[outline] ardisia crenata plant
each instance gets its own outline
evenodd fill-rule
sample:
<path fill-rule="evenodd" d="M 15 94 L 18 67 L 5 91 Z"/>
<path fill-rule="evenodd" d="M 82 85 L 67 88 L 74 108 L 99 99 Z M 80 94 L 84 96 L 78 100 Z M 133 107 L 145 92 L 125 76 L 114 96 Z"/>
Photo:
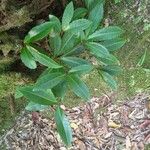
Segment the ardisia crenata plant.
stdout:
<path fill-rule="evenodd" d="M 48 106 L 52 106 L 55 111 L 54 115 L 56 123 L 58 133 L 59 133 L 63 141 L 67 146 L 71 145 L 72 139 L 72 133 L 70 125 L 68 120 L 63 110 L 60 106 L 65 100 L 65 93 L 70 89 L 78 96 L 86 101 L 90 101 L 90 92 L 87 86 L 82 80 L 82 76 L 92 71 L 93 70 L 97 70 L 103 80 L 109 84 L 111 88 L 116 89 L 117 87 L 116 81 L 114 80 L 114 76 L 118 74 L 121 70 L 119 62 L 115 56 L 110 54 L 124 45 L 125 40 L 119 37 L 123 34 L 123 30 L 116 26 L 103 27 L 99 25 L 102 20 L 104 12 L 103 8 L 104 4 L 104 0 L 85 0 L 85 4 L 86 8 L 78 8 L 74 10 L 73 2 L 71 2 L 67 5 L 64 11 L 61 21 L 55 16 L 49 14 L 49 20 L 41 24 L 34 27 L 29 31 L 24 40 L 24 47 L 21 51 L 21 60 L 28 68 L 33 69 L 37 68 L 37 62 L 46 67 L 45 71 L 40 75 L 35 84 L 18 88 L 16 94 L 16 98 L 24 96 L 29 102 L 25 109 L 32 111 L 39 111 L 48 107 Z M 44 40 L 45 38 L 44 49 L 40 48 L 37 41 Z M 85 55 L 90 57 L 94 57 L 97 61 L 97 63 L 92 63 L 89 58 L 87 61 Z"/>

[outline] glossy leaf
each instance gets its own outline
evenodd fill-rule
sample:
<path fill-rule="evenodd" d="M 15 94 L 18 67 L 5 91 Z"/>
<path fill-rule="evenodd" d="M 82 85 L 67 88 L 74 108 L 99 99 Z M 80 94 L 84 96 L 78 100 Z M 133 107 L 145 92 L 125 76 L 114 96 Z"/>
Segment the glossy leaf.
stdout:
<path fill-rule="evenodd" d="M 66 7 L 63 14 L 62 21 L 62 28 L 64 31 L 68 29 L 70 23 L 73 17 L 74 11 L 73 3 L 71 1 Z"/>
<path fill-rule="evenodd" d="M 69 28 L 68 26 L 68 31 L 73 33 L 76 34 L 88 28 L 91 24 L 91 22 L 89 20 L 85 19 L 79 19 L 77 20 L 76 20 L 70 23 Z"/>
<path fill-rule="evenodd" d="M 63 67 L 56 63 L 56 62 L 46 55 L 39 52 L 34 48 L 28 45 L 27 48 L 31 54 L 32 54 L 36 61 L 37 61 L 45 66 L 49 67 L 50 68 L 58 68 Z"/>
<path fill-rule="evenodd" d="M 15 96 L 14 94 L 15 99 L 18 99 L 24 96 L 23 95 L 19 90 L 19 87 L 17 87 L 15 91 Z"/>
<path fill-rule="evenodd" d="M 88 19 L 91 21 L 92 21 L 92 25 L 90 30 L 91 32 L 95 31 L 98 27 L 103 17 L 104 10 L 103 9 L 103 2 L 99 0 L 99 1 L 95 6 L 89 13 Z"/>
<path fill-rule="evenodd" d="M 54 31 L 60 33 L 61 31 L 61 23 L 59 19 L 55 16 L 53 15 L 49 15 L 49 20 L 54 23 L 54 28 L 53 26 Z"/>
<path fill-rule="evenodd" d="M 93 2 L 94 4 L 94 0 L 84 0 L 86 7 L 89 9 L 92 4 Z"/>
<path fill-rule="evenodd" d="M 62 40 L 61 39 L 60 35 L 56 34 L 57 35 L 51 36 L 49 38 L 49 43 L 52 51 L 53 51 L 55 55 L 60 51 L 61 47 Z"/>
<path fill-rule="evenodd" d="M 64 81 L 58 84 L 54 87 L 53 86 L 52 90 L 55 96 L 61 98 L 63 100 L 65 96 L 65 94 L 67 90 L 67 85 L 66 81 Z"/>
<path fill-rule="evenodd" d="M 110 55 L 108 50 L 102 45 L 98 43 L 93 42 L 89 42 L 86 44 L 86 48 L 94 55 L 98 57 L 105 58 L 109 56 Z"/>
<path fill-rule="evenodd" d="M 125 39 L 117 38 L 118 39 L 106 40 L 108 41 L 103 41 L 101 44 L 106 47 L 109 51 L 113 51 L 117 50 L 123 46 L 125 44 L 126 40 Z"/>
<path fill-rule="evenodd" d="M 74 47 L 76 40 L 73 33 L 67 32 L 63 35 L 62 40 L 61 49 L 55 53 L 58 55 L 65 53 L 72 49 Z"/>
<path fill-rule="evenodd" d="M 88 12 L 89 11 L 85 8 L 80 7 L 80 8 L 75 9 L 73 19 L 74 20 L 80 19 L 84 17 Z"/>
<path fill-rule="evenodd" d="M 27 106 L 25 108 L 26 110 L 31 111 L 41 111 L 49 107 L 46 105 L 37 104 L 37 103 L 30 101 L 32 102 L 29 102 Z"/>
<path fill-rule="evenodd" d="M 88 37 L 88 40 L 97 41 L 109 40 L 119 37 L 123 32 L 123 30 L 116 26 L 111 26 L 107 27 L 100 29 L 96 31 Z"/>
<path fill-rule="evenodd" d="M 69 74 L 71 75 L 68 75 L 67 79 L 69 86 L 73 91 L 76 95 L 87 101 L 88 100 L 90 99 L 90 93 L 88 88 L 84 82 L 79 78 L 81 77 L 78 77 L 78 76 L 74 74 Z"/>
<path fill-rule="evenodd" d="M 53 72 L 55 73 L 49 73 L 45 75 L 41 76 L 42 77 L 38 79 L 36 84 L 35 85 L 35 89 L 34 87 L 35 90 L 46 89 L 51 89 L 52 88 L 64 80 L 65 76 L 63 73 L 57 72 Z"/>
<path fill-rule="evenodd" d="M 113 77 L 108 73 L 104 71 L 100 71 L 100 73 L 104 81 L 114 90 L 118 89 L 117 88 L 117 84 Z"/>
<path fill-rule="evenodd" d="M 26 98 L 30 101 L 40 104 L 45 105 L 52 105 L 57 103 L 57 102 L 52 92 L 50 91 L 52 90 L 42 90 L 44 89 L 36 91 L 35 91 L 33 86 L 27 86 L 25 87 L 21 87 L 19 90 L 24 96 Z"/>
<path fill-rule="evenodd" d="M 68 146 L 70 146 L 72 141 L 72 129 L 71 129 L 69 121 L 65 115 L 63 111 L 60 107 L 58 107 L 55 112 L 55 120 L 57 128 L 57 130 L 61 137 L 64 143 Z"/>
<path fill-rule="evenodd" d="M 117 75 L 121 73 L 122 72 L 122 68 L 119 66 L 113 65 L 109 65 L 107 66 L 102 66 L 101 70 L 102 70 L 108 73 L 113 76 L 113 75 Z"/>
<path fill-rule="evenodd" d="M 26 48 L 23 48 L 21 51 L 21 59 L 22 61 L 25 65 L 26 66 L 31 69 L 35 69 L 37 66 L 33 56 L 32 55 Z"/>
<path fill-rule="evenodd" d="M 53 22 L 46 22 L 44 23 L 43 23 L 39 25 L 32 28 L 28 33 L 24 40 L 25 43 L 29 43 L 40 40 L 47 36 L 51 31 L 54 25 Z"/>
<path fill-rule="evenodd" d="M 97 56 L 97 60 L 101 62 L 102 64 L 111 65 L 120 65 L 120 64 L 119 60 L 113 55 L 111 53 L 108 57 L 102 58 L 98 58 Z"/>
<path fill-rule="evenodd" d="M 81 65 L 71 68 L 72 69 L 68 71 L 71 73 L 76 73 L 74 72 L 79 73 L 86 73 L 90 72 L 93 68 L 93 66 L 89 64 L 88 65 L 86 64 L 82 65 Z"/>
<path fill-rule="evenodd" d="M 76 67 L 82 65 L 89 65 L 89 62 L 81 58 L 75 57 L 62 57 L 61 60 L 66 64 L 71 67 Z"/>

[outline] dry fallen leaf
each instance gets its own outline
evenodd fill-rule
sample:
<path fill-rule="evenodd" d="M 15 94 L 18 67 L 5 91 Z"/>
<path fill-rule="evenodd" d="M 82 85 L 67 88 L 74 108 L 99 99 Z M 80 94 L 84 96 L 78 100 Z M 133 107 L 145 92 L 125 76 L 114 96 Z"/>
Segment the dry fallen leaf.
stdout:
<path fill-rule="evenodd" d="M 111 120 L 109 120 L 108 125 L 109 127 L 116 128 L 120 128 L 121 126 L 121 124 L 117 124 Z"/>
<path fill-rule="evenodd" d="M 126 150 L 131 150 L 131 142 L 129 136 L 127 136 L 126 139 Z"/>
<path fill-rule="evenodd" d="M 74 123 L 71 123 L 70 125 L 75 131 L 78 127 L 78 125 Z"/>

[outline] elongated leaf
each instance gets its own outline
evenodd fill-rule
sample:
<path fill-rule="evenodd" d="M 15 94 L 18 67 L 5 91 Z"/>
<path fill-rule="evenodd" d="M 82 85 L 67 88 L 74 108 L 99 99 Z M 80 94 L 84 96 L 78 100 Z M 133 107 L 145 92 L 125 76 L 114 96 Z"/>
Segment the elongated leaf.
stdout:
<path fill-rule="evenodd" d="M 57 35 L 51 36 L 49 38 L 49 42 L 51 49 L 54 53 L 55 55 L 60 51 L 61 45 L 61 41 L 62 43 L 60 35 L 56 34 Z"/>
<path fill-rule="evenodd" d="M 98 41 L 107 40 L 113 39 L 119 37 L 123 32 L 123 30 L 116 26 L 110 26 L 108 27 L 107 27 L 100 29 L 96 31 L 88 37 L 88 40 Z"/>
<path fill-rule="evenodd" d="M 146 57 L 146 51 L 147 53 L 146 49 L 144 53 L 137 64 L 138 67 L 139 65 L 139 67 L 143 65 L 144 62 Z"/>
<path fill-rule="evenodd" d="M 19 87 L 17 87 L 15 91 L 15 96 L 14 94 L 15 98 L 16 99 L 18 99 L 24 96 L 23 95 L 19 90 Z"/>
<path fill-rule="evenodd" d="M 66 7 L 63 14 L 62 21 L 62 28 L 64 31 L 67 30 L 68 27 L 70 22 L 71 22 L 72 18 L 73 18 L 74 10 L 73 4 L 71 1 Z"/>
<path fill-rule="evenodd" d="M 125 39 L 117 38 L 118 39 L 106 40 L 108 41 L 103 41 L 101 44 L 106 47 L 109 51 L 113 51 L 117 50 L 123 46 L 125 44 L 126 40 Z"/>
<path fill-rule="evenodd" d="M 117 84 L 113 77 L 108 73 L 103 71 L 100 71 L 100 73 L 104 81 L 114 90 L 118 89 L 117 88 Z"/>
<path fill-rule="evenodd" d="M 21 52 L 21 59 L 22 61 L 25 65 L 26 66 L 31 69 L 35 69 L 37 66 L 35 61 L 33 57 L 29 51 L 25 48 L 23 48 Z"/>
<path fill-rule="evenodd" d="M 37 104 L 37 103 L 30 101 L 32 102 L 29 102 L 27 106 L 25 108 L 26 110 L 31 111 L 40 111 L 45 109 L 49 107 L 46 105 Z"/>
<path fill-rule="evenodd" d="M 61 137 L 64 143 L 68 146 L 70 146 L 72 141 L 72 129 L 71 129 L 69 121 L 65 115 L 63 111 L 60 107 L 58 107 L 55 112 L 55 120 L 57 128 L 57 130 Z"/>
<path fill-rule="evenodd" d="M 98 58 L 97 56 L 97 60 L 103 64 L 110 65 L 120 65 L 120 64 L 119 60 L 113 55 L 111 53 L 108 57 L 104 58 Z"/>
<path fill-rule="evenodd" d="M 46 89 L 50 89 L 57 85 L 59 83 L 63 81 L 65 77 L 66 76 L 62 73 L 58 72 L 53 72 L 55 73 L 49 73 L 45 75 L 41 76 L 42 77 L 38 79 L 36 84 L 35 85 L 35 89 L 34 87 L 35 90 Z"/>
<path fill-rule="evenodd" d="M 90 31 L 92 32 L 96 30 L 100 23 L 103 17 L 104 10 L 103 9 L 103 2 L 101 1 L 99 1 L 95 6 L 89 13 L 88 19 L 92 21 L 92 25 Z"/>
<path fill-rule="evenodd" d="M 25 43 L 29 43 L 40 40 L 47 36 L 51 31 L 54 25 L 53 22 L 46 22 L 44 23 L 43 23 L 39 25 L 32 28 L 28 33 L 24 40 Z"/>
<path fill-rule="evenodd" d="M 76 20 L 71 23 L 70 24 L 68 28 L 68 32 L 69 31 L 73 33 L 76 34 L 88 28 L 91 24 L 91 22 L 89 20 L 85 19 L 80 19 Z"/>
<path fill-rule="evenodd" d="M 76 40 L 74 34 L 69 32 L 67 32 L 63 35 L 62 40 L 61 49 L 55 53 L 58 55 L 65 53 L 66 53 L 74 47 Z"/>
<path fill-rule="evenodd" d="M 61 23 L 59 19 L 55 16 L 53 15 L 49 15 L 49 20 L 54 23 L 54 28 L 53 26 L 54 31 L 60 33 L 61 31 Z"/>
<path fill-rule="evenodd" d="M 82 18 L 87 14 L 88 10 L 85 8 L 79 7 L 81 8 L 77 8 L 74 13 L 73 20 L 81 19 Z"/>
<path fill-rule="evenodd" d="M 80 73 L 86 73 L 90 72 L 93 68 L 93 66 L 89 64 L 87 65 L 88 64 L 84 65 L 86 64 L 82 65 L 81 65 L 71 68 L 72 69 L 68 71 L 71 73 L 75 73 L 73 72 Z"/>
<path fill-rule="evenodd" d="M 94 0 L 84 0 L 86 7 L 89 9 L 92 4 L 93 2 L 94 4 Z"/>
<path fill-rule="evenodd" d="M 102 66 L 101 70 L 102 70 L 108 73 L 113 76 L 113 75 L 117 75 L 121 73 L 122 72 L 122 68 L 119 66 L 113 65 L 109 65 L 107 66 Z"/>
<path fill-rule="evenodd" d="M 44 54 L 43 54 L 39 52 L 34 48 L 28 45 L 27 48 L 31 54 L 32 54 L 36 61 L 37 61 L 45 66 L 49 67 L 50 68 L 58 68 L 62 67 L 49 57 Z"/>
<path fill-rule="evenodd" d="M 69 75 L 68 75 L 67 79 L 69 86 L 73 91 L 76 95 L 84 99 L 85 100 L 89 100 L 90 98 L 90 93 L 88 88 L 84 82 L 76 75 L 75 74 L 71 74 Z"/>
<path fill-rule="evenodd" d="M 82 65 L 89 65 L 89 62 L 81 58 L 73 57 L 62 57 L 61 60 L 66 64 L 71 67 L 76 67 Z"/>
<path fill-rule="evenodd" d="M 110 55 L 108 50 L 102 45 L 98 43 L 93 42 L 89 42 L 86 44 L 87 50 L 88 48 L 90 52 L 94 55 L 98 57 L 105 58 L 110 56 L 108 55 Z"/>
<path fill-rule="evenodd" d="M 74 47 L 69 51 L 64 53 L 63 56 L 63 57 L 72 56 L 74 55 L 75 56 L 80 54 L 84 52 L 82 51 L 85 51 L 85 49 L 83 45 L 78 45 Z"/>
<path fill-rule="evenodd" d="M 53 92 L 56 97 L 60 97 L 63 101 L 64 100 L 65 94 L 67 90 L 67 85 L 66 81 L 64 81 L 58 84 L 54 87 L 52 89 Z"/>
<path fill-rule="evenodd" d="M 25 97 L 30 101 L 40 104 L 45 105 L 52 105 L 57 103 L 57 102 L 52 92 L 50 91 L 52 90 L 40 90 L 36 91 L 32 90 L 35 88 L 32 86 L 27 86 L 25 87 L 21 87 L 19 90 L 24 96 Z"/>

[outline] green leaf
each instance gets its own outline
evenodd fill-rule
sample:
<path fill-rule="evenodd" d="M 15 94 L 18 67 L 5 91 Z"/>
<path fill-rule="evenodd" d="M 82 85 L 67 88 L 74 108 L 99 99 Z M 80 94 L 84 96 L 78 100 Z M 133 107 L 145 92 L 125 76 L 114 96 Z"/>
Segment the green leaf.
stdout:
<path fill-rule="evenodd" d="M 63 66 L 61 66 L 49 57 L 46 55 L 39 52 L 34 48 L 28 45 L 29 46 L 26 46 L 30 53 L 32 54 L 36 61 L 37 61 L 45 66 L 49 67 L 50 68 L 59 68 Z"/>
<path fill-rule="evenodd" d="M 104 12 L 103 7 L 103 2 L 101 1 L 99 1 L 95 6 L 89 13 L 88 19 L 92 21 L 92 25 L 90 30 L 91 32 L 95 31 L 98 27 L 103 17 Z"/>
<path fill-rule="evenodd" d="M 84 17 L 88 12 L 89 11 L 85 8 L 80 7 L 80 8 L 75 9 L 73 19 L 74 20 L 80 19 Z"/>
<path fill-rule="evenodd" d="M 77 20 L 76 20 L 71 23 L 70 24 L 68 28 L 68 31 L 73 33 L 76 34 L 88 28 L 91 24 L 91 22 L 89 20 L 85 19 L 79 19 Z"/>
<path fill-rule="evenodd" d="M 113 51 L 117 50 L 123 46 L 125 44 L 126 40 L 125 39 L 117 38 L 118 39 L 106 40 L 108 41 L 103 41 L 101 44 L 106 47 L 109 51 Z"/>
<path fill-rule="evenodd" d="M 26 66 L 31 69 L 35 69 L 37 66 L 35 61 L 33 57 L 29 51 L 25 48 L 24 47 L 21 51 L 21 59 L 22 61 L 25 65 Z"/>
<path fill-rule="evenodd" d="M 56 72 L 52 73 L 51 72 L 47 74 L 40 77 L 37 81 L 35 85 L 35 88 L 33 89 L 38 90 L 43 89 L 43 90 L 47 89 L 51 89 L 52 88 L 64 80 L 65 76 L 64 74 L 60 72 Z"/>
<path fill-rule="evenodd" d="M 79 44 L 79 45 L 74 46 L 72 49 L 64 54 L 63 53 L 63 57 L 69 56 L 73 56 L 74 55 L 75 56 L 80 54 L 84 52 L 82 51 L 86 51 L 85 50 L 84 46 Z"/>
<path fill-rule="evenodd" d="M 116 4 L 122 1 L 123 0 L 113 0 L 115 1 L 115 5 Z"/>
<path fill-rule="evenodd" d="M 83 65 L 82 65 L 71 68 L 72 69 L 68 71 L 71 73 L 76 73 L 74 72 L 79 73 L 89 73 L 93 68 L 93 66 L 89 64 L 87 64 L 89 65 L 85 64 Z"/>
<path fill-rule="evenodd" d="M 51 48 L 55 55 L 60 51 L 61 47 L 61 41 L 62 43 L 60 35 L 57 34 L 57 35 L 52 36 L 54 37 L 50 36 L 49 39 L 49 43 Z"/>
<path fill-rule="evenodd" d="M 113 75 L 117 75 L 121 73 L 122 72 L 122 68 L 119 66 L 113 65 L 110 65 L 106 66 L 102 66 L 101 70 L 106 72 L 113 76 Z"/>
<path fill-rule="evenodd" d="M 61 60 L 66 64 L 71 67 L 76 67 L 82 65 L 89 65 L 89 62 L 81 58 L 73 57 L 62 57 Z"/>
<path fill-rule="evenodd" d="M 62 40 L 61 49 L 55 53 L 58 55 L 65 53 L 66 53 L 74 47 L 76 40 L 73 33 L 67 32 L 66 31 L 62 38 Z"/>
<path fill-rule="evenodd" d="M 63 14 L 62 21 L 62 28 L 64 31 L 67 30 L 68 26 L 69 28 L 69 23 L 70 23 L 73 17 L 74 11 L 73 3 L 71 1 L 66 7 Z"/>
<path fill-rule="evenodd" d="M 31 111 L 40 111 L 45 109 L 49 107 L 46 105 L 37 104 L 37 103 L 30 101 L 32 102 L 29 102 L 27 106 L 25 108 L 26 110 Z"/>
<path fill-rule="evenodd" d="M 103 64 L 110 65 L 120 65 L 120 64 L 119 60 L 113 55 L 111 53 L 108 57 L 104 58 L 98 58 L 97 56 L 97 60 Z"/>
<path fill-rule="evenodd" d="M 52 91 L 56 97 L 59 97 L 63 100 L 65 96 L 65 94 L 67 90 L 67 85 L 66 81 L 64 81 L 58 84 L 54 87 L 53 86 Z"/>
<path fill-rule="evenodd" d="M 98 43 L 93 42 L 89 42 L 87 43 L 86 44 L 86 48 L 94 55 L 98 57 L 105 58 L 110 56 L 108 55 L 110 55 L 108 50 L 102 45 Z"/>
<path fill-rule="evenodd" d="M 94 4 L 94 0 L 84 0 L 86 7 L 89 9 L 92 4 L 93 2 Z"/>
<path fill-rule="evenodd" d="M 96 41 L 109 40 L 119 37 L 123 32 L 123 30 L 116 26 L 111 26 L 107 27 L 100 29 L 96 31 L 88 37 L 88 40 Z"/>
<path fill-rule="evenodd" d="M 72 129 L 71 129 L 69 121 L 65 115 L 63 111 L 60 107 L 57 107 L 56 111 L 55 112 L 55 120 L 57 128 L 57 130 L 61 137 L 64 143 L 68 146 L 70 146 L 72 141 Z"/>
<path fill-rule="evenodd" d="M 54 23 L 54 28 L 53 26 L 54 30 L 55 31 L 59 33 L 61 32 L 61 23 L 59 19 L 55 16 L 53 15 L 49 15 L 49 20 Z"/>
<path fill-rule="evenodd" d="M 29 43 L 37 41 L 42 39 L 48 35 L 51 31 L 54 25 L 53 22 L 47 22 L 43 23 L 39 25 L 32 28 L 28 33 L 24 40 L 25 43 Z"/>
<path fill-rule="evenodd" d="M 21 87 L 19 90 L 24 96 L 26 98 L 30 101 L 40 104 L 45 105 L 52 105 L 57 103 L 56 99 L 51 91 L 52 90 L 40 90 L 36 91 L 34 90 L 34 86 L 24 86 L 26 87 Z"/>
<path fill-rule="evenodd" d="M 15 93 L 15 97 L 14 95 L 15 99 L 18 99 L 24 96 L 23 95 L 19 90 L 19 87 L 17 87 Z"/>
<path fill-rule="evenodd" d="M 84 82 L 79 78 L 81 77 L 78 77 L 78 76 L 74 74 L 69 74 L 71 75 L 68 75 L 67 79 L 69 86 L 73 91 L 76 95 L 84 99 L 85 100 L 90 100 L 90 93 L 88 88 Z"/>
<path fill-rule="evenodd" d="M 146 57 L 146 51 L 147 53 L 146 49 L 144 53 L 137 64 L 138 67 L 139 65 L 139 67 L 143 65 L 144 62 Z"/>
<path fill-rule="evenodd" d="M 113 77 L 108 73 L 104 71 L 100 71 L 99 73 L 100 73 L 104 81 L 114 90 L 118 89 L 117 88 L 117 84 Z"/>

